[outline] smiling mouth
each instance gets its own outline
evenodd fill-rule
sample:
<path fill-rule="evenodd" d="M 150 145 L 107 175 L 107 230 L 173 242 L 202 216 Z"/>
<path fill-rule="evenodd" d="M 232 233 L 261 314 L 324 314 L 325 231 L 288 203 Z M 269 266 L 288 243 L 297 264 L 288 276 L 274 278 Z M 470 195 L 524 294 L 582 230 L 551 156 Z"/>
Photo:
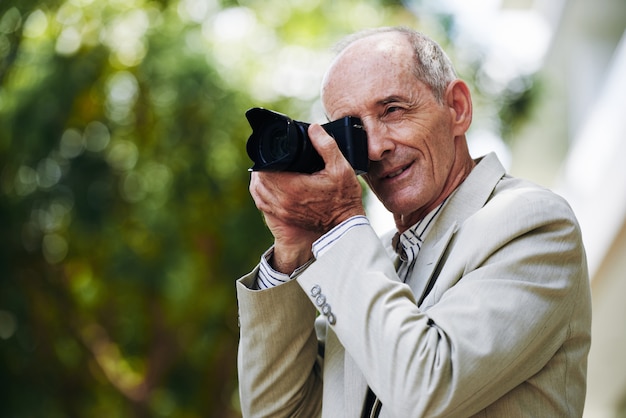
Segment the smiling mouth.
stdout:
<path fill-rule="evenodd" d="M 391 173 L 384 177 L 386 179 L 390 179 L 394 178 L 398 176 L 408 169 L 411 165 L 412 164 L 409 164 L 405 166 L 392 173 Z"/>

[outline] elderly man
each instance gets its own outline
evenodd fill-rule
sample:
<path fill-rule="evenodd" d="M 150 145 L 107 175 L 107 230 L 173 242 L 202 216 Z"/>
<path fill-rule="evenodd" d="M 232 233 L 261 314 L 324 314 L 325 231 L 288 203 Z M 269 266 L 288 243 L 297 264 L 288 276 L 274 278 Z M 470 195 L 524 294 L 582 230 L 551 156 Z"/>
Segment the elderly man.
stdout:
<path fill-rule="evenodd" d="M 322 85 L 322 101 L 329 120 L 350 116 L 361 118 L 368 140 L 369 171 L 364 177 L 373 192 L 394 215 L 396 230 L 381 238 L 371 229 L 362 204 L 360 184 L 332 138 L 318 125 L 311 125 L 307 133 L 326 165 L 318 173 L 252 172 L 250 191 L 276 241 L 256 269 L 237 282 L 240 322 L 239 376 L 242 411 L 245 417 L 574 417 L 582 415 L 586 384 L 586 361 L 590 343 L 590 291 L 581 234 L 572 211 L 564 200 L 547 190 L 507 175 L 493 153 L 473 161 L 467 149 L 466 134 L 472 120 L 472 102 L 468 86 L 455 75 L 452 65 L 439 46 L 423 34 L 404 28 L 381 28 L 349 37 L 328 70 Z"/>

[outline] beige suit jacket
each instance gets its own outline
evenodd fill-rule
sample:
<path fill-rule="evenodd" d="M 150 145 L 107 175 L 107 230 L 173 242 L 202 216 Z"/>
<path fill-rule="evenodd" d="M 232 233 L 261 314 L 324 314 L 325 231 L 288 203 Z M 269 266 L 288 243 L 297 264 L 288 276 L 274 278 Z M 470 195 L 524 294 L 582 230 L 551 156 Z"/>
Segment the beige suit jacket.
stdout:
<path fill-rule="evenodd" d="M 590 343 L 590 291 L 580 229 L 569 206 L 558 196 L 542 188 L 508 176 L 494 154 L 485 156 L 450 198 L 426 238 L 407 284 L 401 282 L 395 272 L 389 236 L 381 240 L 368 225 L 353 228 L 292 282 L 264 291 L 250 290 L 257 270 L 237 281 L 240 323 L 239 370 L 241 406 L 244 417 L 360 417 L 368 384 L 383 403 L 381 417 L 581 417 L 586 389 L 586 361 Z M 328 315 L 318 314 L 324 304 L 334 314 L 335 324 L 328 324 Z M 418 307 L 418 302 L 430 286 L 430 291 Z"/>

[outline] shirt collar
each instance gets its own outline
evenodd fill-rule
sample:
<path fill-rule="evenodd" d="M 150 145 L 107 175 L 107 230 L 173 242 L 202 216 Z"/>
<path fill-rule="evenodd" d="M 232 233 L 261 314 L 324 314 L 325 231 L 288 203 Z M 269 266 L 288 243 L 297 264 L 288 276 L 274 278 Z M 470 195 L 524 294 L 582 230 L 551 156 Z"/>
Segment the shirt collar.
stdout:
<path fill-rule="evenodd" d="M 393 239 L 392 244 L 394 249 L 402 261 L 411 263 L 416 257 L 423 244 L 425 236 L 443 207 L 447 199 L 443 201 L 443 202 L 415 224 L 401 234 L 396 233 Z"/>

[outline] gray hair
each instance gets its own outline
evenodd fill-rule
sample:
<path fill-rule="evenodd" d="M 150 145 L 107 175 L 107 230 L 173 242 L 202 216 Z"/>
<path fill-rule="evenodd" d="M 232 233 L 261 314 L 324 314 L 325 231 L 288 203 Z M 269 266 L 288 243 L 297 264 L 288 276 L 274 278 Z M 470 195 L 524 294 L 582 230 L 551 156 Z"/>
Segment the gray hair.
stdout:
<path fill-rule="evenodd" d="M 439 44 L 429 37 L 422 33 L 407 27 L 379 27 L 381 28 L 368 29 L 360 31 L 346 37 L 336 45 L 335 50 L 338 54 L 356 41 L 374 35 L 384 33 L 399 33 L 404 35 L 413 47 L 415 61 L 414 72 L 416 78 L 430 87 L 436 99 L 442 104 L 447 86 L 458 77 L 451 61 Z"/>

